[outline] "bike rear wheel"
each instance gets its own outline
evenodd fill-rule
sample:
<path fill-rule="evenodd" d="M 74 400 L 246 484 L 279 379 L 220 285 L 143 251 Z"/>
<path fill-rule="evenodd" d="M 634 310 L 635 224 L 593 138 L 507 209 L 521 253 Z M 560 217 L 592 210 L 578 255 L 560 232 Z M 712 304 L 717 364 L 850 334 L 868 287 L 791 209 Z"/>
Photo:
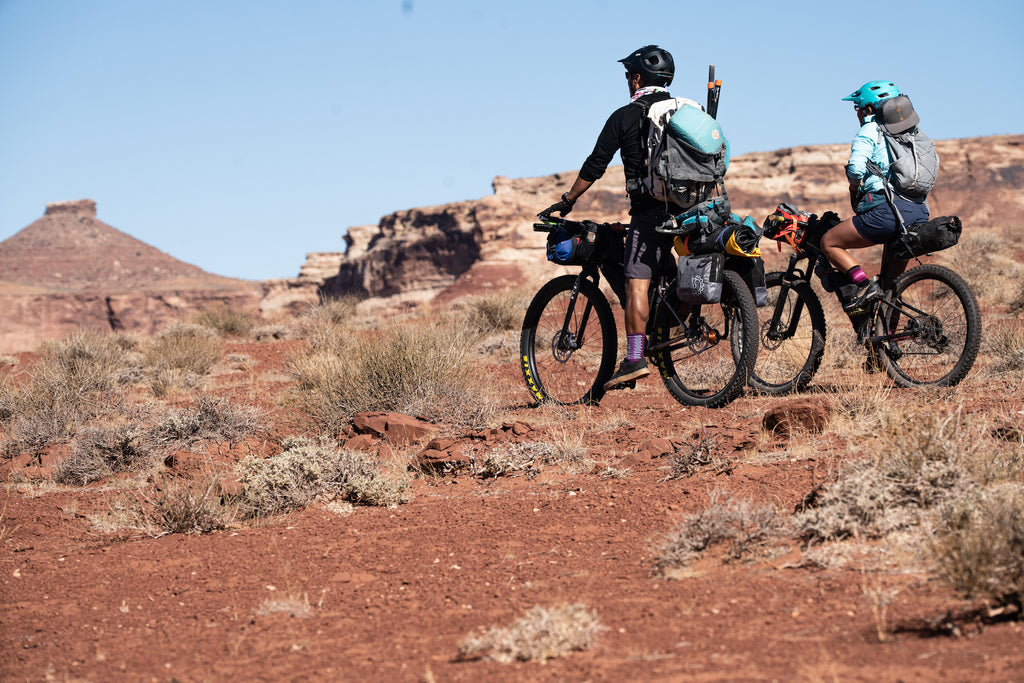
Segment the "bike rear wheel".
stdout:
<path fill-rule="evenodd" d="M 981 335 L 981 318 L 978 304 L 967 283 L 953 271 L 943 266 L 925 264 L 914 268 L 899 276 L 893 284 L 891 296 L 879 303 L 875 320 L 876 339 L 873 343 L 883 367 L 896 384 L 903 387 L 932 386 L 953 386 L 962 381 L 972 367 L 979 350 Z"/>
<path fill-rule="evenodd" d="M 617 333 L 613 314 L 609 303 L 595 283 L 588 279 L 582 279 L 577 297 L 571 296 L 578 276 L 564 275 L 549 281 L 537 293 L 527 309 L 521 335 L 521 364 L 527 387 L 538 402 L 550 401 L 564 405 L 597 403 L 604 393 L 603 386 L 613 373 L 617 354 Z"/>
<path fill-rule="evenodd" d="M 766 275 L 768 305 L 757 309 L 759 318 L 758 333 L 760 345 L 755 365 L 749 381 L 750 386 L 758 391 L 770 394 L 784 394 L 804 389 L 809 383 L 819 367 L 824 354 L 826 337 L 826 321 L 821 303 L 813 288 L 805 281 L 789 282 L 783 294 L 784 272 L 773 272 Z M 772 322 L 777 308 L 779 312 L 778 321 L 773 327 Z"/>
<path fill-rule="evenodd" d="M 686 306 L 663 300 L 659 301 L 654 312 L 651 339 L 652 359 L 659 369 L 663 382 L 676 400 L 685 405 L 716 408 L 726 405 L 741 394 L 753 369 L 758 349 L 756 305 L 748 287 L 740 276 L 730 270 L 723 273 L 723 289 L 720 303 L 702 305 L 682 316 L 683 324 L 679 323 L 669 306 Z"/>

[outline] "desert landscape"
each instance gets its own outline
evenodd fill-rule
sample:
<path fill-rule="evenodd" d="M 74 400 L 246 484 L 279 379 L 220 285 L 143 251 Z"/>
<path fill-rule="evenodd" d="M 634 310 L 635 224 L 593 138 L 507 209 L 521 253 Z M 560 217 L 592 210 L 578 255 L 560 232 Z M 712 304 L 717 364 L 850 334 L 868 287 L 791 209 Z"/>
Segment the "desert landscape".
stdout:
<path fill-rule="evenodd" d="M 1 680 L 717 681 L 722 680 L 875 681 L 1021 681 L 1024 653 L 1024 135 L 939 141 L 943 167 L 931 214 L 958 214 L 966 227 L 959 246 L 921 260 L 949 265 L 968 281 L 982 304 L 982 353 L 965 381 L 953 388 L 904 390 L 870 367 L 834 297 L 819 291 L 830 322 L 824 364 L 806 391 L 786 397 L 747 393 L 720 410 L 679 406 L 655 374 L 590 406 L 535 405 L 517 359 L 523 313 L 537 287 L 567 270 L 547 263 L 532 218 L 567 189 L 575 174 L 494 181 L 494 194 L 474 201 L 397 211 L 374 225 L 349 228 L 345 253 L 310 255 L 296 278 L 263 282 L 231 281 L 177 260 L 102 222 L 102 203 L 82 199 L 52 203 L 40 219 L 0 245 L 0 637 Z M 847 145 L 766 151 L 735 158 L 726 181 L 735 212 L 761 220 L 782 200 L 811 212 L 849 211 L 841 170 Z M 624 220 L 621 169 L 613 169 L 575 207 L 573 218 Z M 764 240 L 767 269 L 779 269 L 788 255 Z M 877 268 L 879 251 L 863 250 L 862 262 Z"/>

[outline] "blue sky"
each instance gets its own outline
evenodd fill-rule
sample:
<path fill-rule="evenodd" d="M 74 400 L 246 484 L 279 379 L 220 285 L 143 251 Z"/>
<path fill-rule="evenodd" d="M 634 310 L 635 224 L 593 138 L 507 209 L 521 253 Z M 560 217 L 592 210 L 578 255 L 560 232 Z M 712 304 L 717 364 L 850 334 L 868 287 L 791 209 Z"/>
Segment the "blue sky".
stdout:
<path fill-rule="evenodd" d="M 890 78 L 912 97 L 926 133 L 938 139 L 1024 132 L 1024 58 L 1019 46 L 1024 4 L 1014 0 L 861 3 L 797 2 L 566 1 L 460 2 L 453 0 L 280 0 L 0 0 L 0 241 L 42 216 L 48 202 L 84 198 L 96 199 L 100 219 L 188 262 L 218 274 L 254 279 L 295 276 L 308 251 L 343 251 L 346 227 L 374 223 L 392 211 L 487 196 L 494 176 L 525 177 L 579 169 L 610 111 L 626 102 L 626 83 L 617 60 L 643 44 L 657 43 L 674 53 L 677 71 L 672 93 L 704 100 L 707 65 L 714 62 L 723 84 L 719 118 L 736 154 L 807 144 L 850 142 L 858 124 L 844 96 L 869 79 Z"/>

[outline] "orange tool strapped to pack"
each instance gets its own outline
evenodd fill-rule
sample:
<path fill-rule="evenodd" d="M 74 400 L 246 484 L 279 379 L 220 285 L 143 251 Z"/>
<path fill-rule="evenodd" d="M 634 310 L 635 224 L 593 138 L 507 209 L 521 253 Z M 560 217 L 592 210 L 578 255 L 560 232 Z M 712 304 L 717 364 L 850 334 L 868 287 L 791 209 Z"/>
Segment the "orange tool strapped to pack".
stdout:
<path fill-rule="evenodd" d="M 786 203 L 780 203 L 774 212 L 768 215 L 763 224 L 764 236 L 777 241 L 781 252 L 783 240 L 790 245 L 799 252 L 799 245 L 803 242 L 809 222 L 814 216 L 806 212 L 799 211 L 796 207 Z"/>

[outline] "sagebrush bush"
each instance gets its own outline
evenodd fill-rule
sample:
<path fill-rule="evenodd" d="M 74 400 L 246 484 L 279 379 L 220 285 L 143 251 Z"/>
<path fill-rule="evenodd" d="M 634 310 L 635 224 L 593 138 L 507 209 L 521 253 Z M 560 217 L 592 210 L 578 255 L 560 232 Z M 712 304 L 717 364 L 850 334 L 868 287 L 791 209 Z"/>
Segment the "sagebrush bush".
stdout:
<path fill-rule="evenodd" d="M 203 326 L 177 323 L 164 328 L 145 345 L 144 356 L 147 365 L 157 370 L 179 370 L 201 375 L 207 375 L 223 354 L 223 344 L 215 332 L 209 328 Z"/>
<path fill-rule="evenodd" d="M 116 473 L 132 471 L 151 463 L 152 454 L 144 428 L 140 426 L 125 424 L 89 426 L 73 440 L 70 454 L 54 467 L 53 480 L 58 483 L 82 486 L 94 481 L 98 481 Z"/>
<path fill-rule="evenodd" d="M 480 424 L 487 419 L 494 406 L 486 400 L 486 387 L 465 359 L 475 335 L 464 326 L 388 322 L 376 330 L 360 335 L 338 332 L 318 340 L 316 344 L 289 359 L 288 371 L 296 381 L 293 397 L 324 431 L 331 431 L 348 422 L 355 413 L 367 411 L 395 412 L 466 424 Z"/>
<path fill-rule="evenodd" d="M 935 529 L 931 549 L 939 577 L 965 597 L 988 597 L 1000 603 L 1015 604 L 1019 609 L 1024 607 L 1024 488 L 1019 484 L 1005 484 L 975 491 L 948 503 Z"/>
<path fill-rule="evenodd" d="M 199 441 L 208 440 L 232 443 L 240 441 L 261 429 L 261 414 L 253 408 L 239 408 L 226 399 L 200 395 L 193 406 L 173 412 L 149 430 L 150 440 L 157 446 L 187 447 Z"/>
<path fill-rule="evenodd" d="M 771 505 L 757 505 L 745 500 L 734 501 L 713 493 L 709 506 L 700 512 L 685 516 L 673 531 L 667 534 L 655 551 L 654 573 L 662 576 L 670 574 L 672 570 L 684 567 L 713 545 L 728 544 L 726 558 L 739 559 L 784 533 L 786 526 L 786 520 Z"/>
<path fill-rule="evenodd" d="M 40 346 L 40 360 L 28 370 L 24 381 L 9 381 L 0 387 L 0 419 L 8 423 L 9 447 L 38 450 L 49 444 L 66 442 L 88 421 L 100 415 L 115 412 L 120 403 L 116 396 L 120 390 L 139 376 L 138 358 L 132 351 L 135 341 L 128 337 L 90 330 L 82 330 L 57 341 L 47 342 Z"/>
<path fill-rule="evenodd" d="M 464 657 L 483 657 L 501 663 L 509 663 L 517 661 L 541 661 L 564 656 L 574 651 L 586 650 L 594 644 L 602 631 L 607 629 L 600 624 L 598 616 L 580 603 L 546 608 L 539 606 L 533 608 L 524 616 L 507 627 L 494 627 L 482 633 L 469 636 L 459 644 L 459 654 Z"/>
<path fill-rule="evenodd" d="M 223 335 L 245 338 L 249 336 L 257 323 L 257 317 L 251 313 L 226 307 L 205 309 L 198 312 L 194 318 L 194 323 L 201 326 L 207 327 Z"/>
<path fill-rule="evenodd" d="M 987 425 L 975 422 L 957 412 L 951 415 L 937 414 L 934 409 L 907 410 L 890 407 L 889 413 L 880 416 L 877 439 L 872 448 L 874 456 L 845 462 L 833 482 L 822 490 L 813 506 L 794 516 L 795 527 L 806 540 L 813 542 L 857 536 L 864 538 L 879 538 L 897 530 L 918 526 L 924 511 L 934 512 L 944 503 L 960 496 L 975 487 L 1010 475 L 997 451 L 1001 447 L 985 434 Z"/>
<path fill-rule="evenodd" d="M 386 506 L 405 502 L 402 493 L 407 485 L 406 477 L 387 473 L 365 453 L 340 449 L 328 439 L 315 440 L 299 437 L 284 440 L 280 455 L 265 459 L 250 457 L 240 463 L 239 468 L 242 491 L 238 502 L 244 515 L 248 517 L 265 517 L 301 508 L 318 499 L 345 499 L 355 503 Z"/>

